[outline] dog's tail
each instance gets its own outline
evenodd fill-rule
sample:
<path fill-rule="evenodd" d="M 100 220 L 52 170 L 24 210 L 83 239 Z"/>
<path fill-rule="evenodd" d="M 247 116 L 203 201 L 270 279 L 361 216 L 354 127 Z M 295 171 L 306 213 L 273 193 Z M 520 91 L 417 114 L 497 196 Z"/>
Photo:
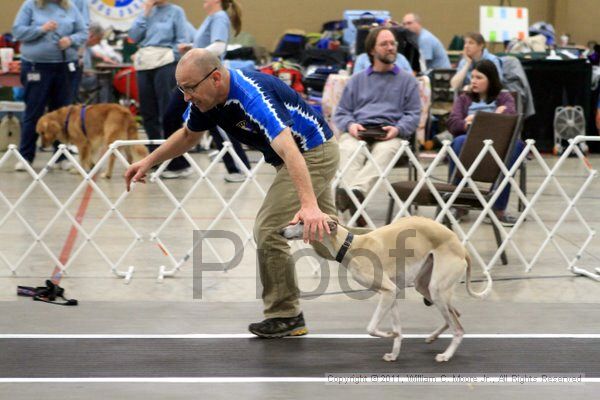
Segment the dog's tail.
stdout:
<path fill-rule="evenodd" d="M 487 280 L 487 284 L 485 288 L 482 292 L 474 292 L 471 287 L 471 268 L 472 260 L 467 250 L 466 255 L 467 266 L 466 273 L 466 289 L 469 295 L 476 298 L 482 299 L 488 296 L 491 291 L 493 282 L 490 274 L 488 270 L 484 268 L 483 269 L 484 274 Z"/>
<path fill-rule="evenodd" d="M 127 130 L 127 136 L 128 140 L 138 140 L 138 129 L 137 122 L 133 115 L 129 114 L 129 122 Z M 132 152 L 134 156 L 134 161 L 141 160 L 149 154 L 147 147 L 144 145 L 132 145 Z"/>

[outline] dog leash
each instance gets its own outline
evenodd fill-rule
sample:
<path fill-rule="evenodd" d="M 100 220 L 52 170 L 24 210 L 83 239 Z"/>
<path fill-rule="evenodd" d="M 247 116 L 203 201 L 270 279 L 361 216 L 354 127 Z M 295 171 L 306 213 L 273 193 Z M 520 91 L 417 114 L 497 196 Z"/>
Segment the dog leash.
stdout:
<path fill-rule="evenodd" d="M 86 105 L 82 105 L 80 111 L 80 118 L 81 128 L 83 133 L 86 138 L 88 137 L 85 125 L 85 119 L 87 107 Z M 68 137 L 68 131 L 71 113 L 73 109 L 73 106 L 70 106 L 67 114 L 64 126 L 65 135 Z"/>
<path fill-rule="evenodd" d="M 70 306 L 74 306 L 78 305 L 78 301 L 74 299 L 67 299 L 64 295 L 64 289 L 58 285 L 54 284 L 51 280 L 46 280 L 46 286 L 37 287 L 17 286 L 17 293 L 19 296 L 32 297 L 34 301 L 39 301 L 57 305 Z M 61 298 L 65 302 L 57 302 L 56 298 Z"/>
<path fill-rule="evenodd" d="M 64 133 L 68 138 L 68 131 L 70 118 L 73 107 L 71 105 L 68 110 L 64 125 Z"/>
<path fill-rule="evenodd" d="M 335 258 L 337 262 L 342 263 L 342 261 L 353 240 L 354 235 L 350 232 L 349 231 L 342 246 L 338 252 Z"/>

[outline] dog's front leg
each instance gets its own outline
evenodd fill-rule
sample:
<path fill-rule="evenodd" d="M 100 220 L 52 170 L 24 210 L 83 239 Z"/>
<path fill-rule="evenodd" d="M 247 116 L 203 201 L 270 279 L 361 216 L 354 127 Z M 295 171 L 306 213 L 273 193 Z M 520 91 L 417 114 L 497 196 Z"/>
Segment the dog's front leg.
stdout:
<path fill-rule="evenodd" d="M 385 338 L 395 337 L 397 333 L 393 332 L 384 332 L 379 330 L 379 326 L 383 318 L 386 314 L 392 307 L 394 302 L 394 292 L 390 290 L 385 290 L 385 289 L 381 291 L 379 302 L 376 309 L 369 324 L 368 323 L 367 331 L 371 336 Z"/>
<path fill-rule="evenodd" d="M 395 299 L 391 308 L 392 318 L 393 333 L 395 334 L 392 352 L 384 355 L 383 358 L 386 361 L 396 361 L 400 352 L 401 346 L 402 336 L 400 314 L 399 300 Z"/>

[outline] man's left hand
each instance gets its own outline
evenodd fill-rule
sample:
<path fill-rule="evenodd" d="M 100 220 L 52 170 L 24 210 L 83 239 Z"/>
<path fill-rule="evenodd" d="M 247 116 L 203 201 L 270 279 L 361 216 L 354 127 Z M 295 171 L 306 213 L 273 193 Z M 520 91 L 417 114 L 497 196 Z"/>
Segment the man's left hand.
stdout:
<path fill-rule="evenodd" d="M 377 140 L 386 141 L 392 139 L 398 136 L 400 132 L 398 128 L 394 126 L 383 126 L 382 129 L 388 133 L 383 137 L 382 137 Z"/>
<path fill-rule="evenodd" d="M 331 234 L 327 223 L 329 216 L 321 211 L 317 206 L 314 207 L 302 207 L 296 214 L 290 224 L 296 224 L 300 222 L 304 222 L 303 239 L 305 243 L 308 243 L 317 240 L 322 241 L 324 233 Z"/>

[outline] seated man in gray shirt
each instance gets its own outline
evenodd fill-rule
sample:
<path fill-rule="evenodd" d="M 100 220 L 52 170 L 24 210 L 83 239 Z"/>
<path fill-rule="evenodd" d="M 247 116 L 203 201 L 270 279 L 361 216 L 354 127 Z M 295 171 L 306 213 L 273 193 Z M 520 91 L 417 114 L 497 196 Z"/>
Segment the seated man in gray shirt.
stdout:
<path fill-rule="evenodd" d="M 359 145 L 361 140 L 367 140 L 374 159 L 382 170 L 386 167 L 400 148 L 401 140 L 410 137 L 417 127 L 420 118 L 421 106 L 417 81 L 412 75 L 400 70 L 395 64 L 397 53 L 397 43 L 393 33 L 388 28 L 380 27 L 370 31 L 366 39 L 365 47 L 372 64 L 367 70 L 353 76 L 345 88 L 333 119 L 338 129 L 344 132 L 340 138 L 340 168 L 345 168 L 351 156 Z M 343 177 L 344 182 L 353 192 L 361 202 L 377 180 L 378 174 L 377 169 L 361 152 L 351 163 Z M 345 191 L 339 188 L 336 194 L 336 205 L 341 212 L 349 208 L 352 214 L 355 210 Z M 373 131 L 374 126 L 381 130 L 381 135 L 367 138 L 366 134 Z M 359 218 L 356 225 L 365 226 L 364 219 Z"/>

